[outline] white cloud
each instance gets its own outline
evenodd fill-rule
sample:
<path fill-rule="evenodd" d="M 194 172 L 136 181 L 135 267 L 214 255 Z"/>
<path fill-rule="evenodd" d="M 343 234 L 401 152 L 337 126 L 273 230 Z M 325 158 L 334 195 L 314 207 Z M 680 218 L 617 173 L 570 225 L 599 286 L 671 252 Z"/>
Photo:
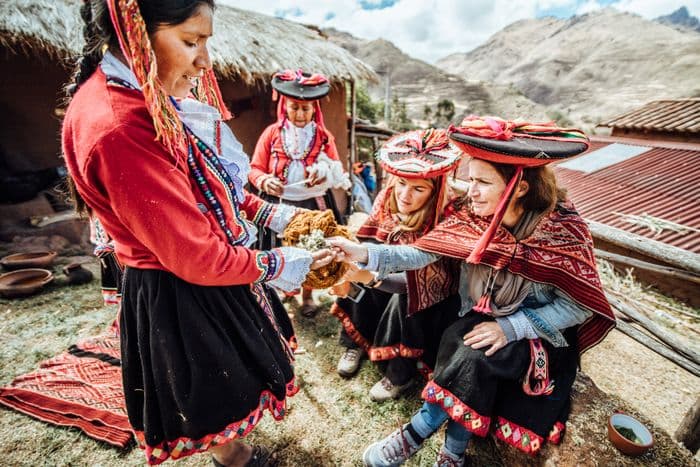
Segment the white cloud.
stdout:
<path fill-rule="evenodd" d="M 554 9 L 582 13 L 596 10 L 602 7 L 598 0 L 476 0 L 399 0 L 389 7 L 366 10 L 362 9 L 359 0 L 350 0 L 330 2 L 323 0 L 269 0 L 262 2 L 258 0 L 218 0 L 222 3 L 271 15 L 286 13 L 285 18 L 292 20 L 321 27 L 332 27 L 366 39 L 384 38 L 390 41 L 406 53 L 414 57 L 431 62 L 455 52 L 466 52 L 482 44 L 492 35 L 509 24 L 520 19 L 533 18 L 539 12 Z M 670 13 L 683 4 L 687 5 L 691 13 L 696 15 L 700 10 L 700 0 L 619 0 L 612 5 L 622 10 L 635 12 L 650 18 Z M 371 0 L 372 4 L 377 5 L 381 0 Z"/>

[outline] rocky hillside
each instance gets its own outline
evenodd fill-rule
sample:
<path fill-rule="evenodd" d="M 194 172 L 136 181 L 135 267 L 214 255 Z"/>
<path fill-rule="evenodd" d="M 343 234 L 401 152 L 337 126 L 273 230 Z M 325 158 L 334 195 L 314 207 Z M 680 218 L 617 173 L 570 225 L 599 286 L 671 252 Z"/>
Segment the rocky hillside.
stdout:
<path fill-rule="evenodd" d="M 689 29 L 694 31 L 700 33 L 700 21 L 696 16 L 691 16 L 687 8 L 684 6 L 668 15 L 661 16 L 655 19 L 656 22 L 673 26 L 683 30 Z"/>
<path fill-rule="evenodd" d="M 547 109 L 543 106 L 533 103 L 511 85 L 496 85 L 480 80 L 465 80 L 460 76 L 447 73 L 436 67 L 407 55 L 390 42 L 382 39 L 370 41 L 357 38 L 348 33 L 330 29 L 323 31 L 330 39 L 370 65 L 384 77 L 388 73 L 391 85 L 391 93 L 406 103 L 409 117 L 422 124 L 424 106 L 429 105 L 434 111 L 438 102 L 444 99 L 452 100 L 456 109 L 454 121 L 459 120 L 461 116 L 471 113 L 519 116 L 523 118 L 545 118 Z M 385 94 L 385 82 L 369 85 L 370 95 L 374 101 L 383 101 Z"/>
<path fill-rule="evenodd" d="M 517 21 L 495 34 L 483 45 L 467 53 L 452 54 L 438 61 L 436 66 L 450 73 L 472 80 L 484 80 L 504 85 L 511 84 L 528 98 L 538 104 L 555 108 L 576 123 L 590 129 L 599 121 L 639 106 L 653 99 L 700 96 L 700 35 L 690 30 L 684 31 L 628 13 L 623 13 L 610 8 L 566 19 L 546 18 Z"/>

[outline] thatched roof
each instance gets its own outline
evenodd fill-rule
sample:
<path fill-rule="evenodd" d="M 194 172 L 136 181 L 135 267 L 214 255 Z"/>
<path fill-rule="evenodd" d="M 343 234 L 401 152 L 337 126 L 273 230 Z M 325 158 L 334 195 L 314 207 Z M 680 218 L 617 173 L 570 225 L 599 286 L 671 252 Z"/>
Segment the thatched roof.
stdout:
<path fill-rule="evenodd" d="M 226 77 L 238 77 L 251 84 L 262 81 L 267 82 L 275 71 L 285 68 L 299 68 L 324 74 L 335 80 L 349 79 L 376 80 L 376 76 L 371 68 L 340 47 L 330 42 L 313 29 L 297 23 L 219 4 L 215 15 L 214 36 L 210 41 L 210 52 L 217 72 Z M 0 5 L 0 45 L 34 56 L 48 56 L 62 60 L 69 67 L 72 59 L 80 53 L 83 41 L 82 36 L 83 23 L 78 12 L 83 0 L 1 0 Z"/>

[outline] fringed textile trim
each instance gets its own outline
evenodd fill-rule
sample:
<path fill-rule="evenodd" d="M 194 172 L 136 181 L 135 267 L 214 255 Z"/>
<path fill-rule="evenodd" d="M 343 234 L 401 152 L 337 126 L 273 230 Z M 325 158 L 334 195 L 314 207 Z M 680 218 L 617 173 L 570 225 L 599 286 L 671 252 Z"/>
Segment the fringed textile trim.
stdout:
<path fill-rule="evenodd" d="M 262 418 L 266 410 L 278 421 L 286 415 L 286 399 L 278 400 L 269 390 L 263 390 L 260 396 L 258 406 L 251 411 L 245 418 L 231 423 L 218 433 L 208 435 L 196 440 L 186 437 L 180 437 L 174 440 L 162 442 L 152 446 L 145 442 L 144 431 L 134 431 L 139 447 L 145 450 L 148 464 L 155 465 L 162 463 L 169 458 L 174 459 L 180 459 L 199 452 L 204 452 L 215 446 L 221 445 L 248 435 Z M 297 393 L 299 389 L 293 378 L 286 386 L 286 396 L 290 397 Z"/>

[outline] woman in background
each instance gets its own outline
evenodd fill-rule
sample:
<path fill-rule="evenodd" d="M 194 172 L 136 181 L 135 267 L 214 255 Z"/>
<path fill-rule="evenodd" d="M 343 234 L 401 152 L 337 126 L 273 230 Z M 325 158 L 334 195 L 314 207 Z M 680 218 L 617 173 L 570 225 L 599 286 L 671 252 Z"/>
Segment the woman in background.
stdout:
<path fill-rule="evenodd" d="M 272 80 L 273 92 L 279 93 L 277 121 L 266 128 L 258 140 L 251 162 L 250 182 L 259 192 L 262 198 L 272 203 L 279 203 L 281 199 L 288 204 L 311 210 L 332 210 L 337 223 L 341 223 L 343 218 L 336 205 L 331 188 L 349 189 L 351 185 L 339 159 L 333 136 L 325 127 L 319 100 L 327 95 L 330 90 L 328 79 L 324 75 L 304 73 L 300 71 L 286 70 L 275 74 Z M 313 317 L 320 311 L 312 296 L 312 289 L 303 287 L 301 314 L 306 317 Z M 279 246 L 280 242 L 275 232 L 264 228 L 257 248 L 268 249 Z"/>

